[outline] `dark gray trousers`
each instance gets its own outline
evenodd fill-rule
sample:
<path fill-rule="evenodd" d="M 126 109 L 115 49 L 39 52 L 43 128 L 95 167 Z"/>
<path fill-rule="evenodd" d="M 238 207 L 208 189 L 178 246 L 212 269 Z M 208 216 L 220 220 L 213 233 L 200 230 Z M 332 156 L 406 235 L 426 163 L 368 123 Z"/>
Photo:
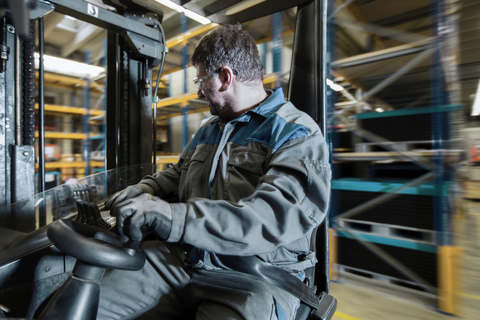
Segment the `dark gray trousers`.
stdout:
<path fill-rule="evenodd" d="M 188 257 L 177 245 L 165 244 L 159 241 L 149 241 L 144 244 L 143 248 L 148 257 L 145 267 L 138 271 L 108 270 L 102 281 L 98 319 L 151 319 L 184 320 L 188 319 L 207 320 L 241 319 L 254 320 L 275 320 L 294 319 L 300 301 L 290 294 L 270 284 L 260 281 L 254 276 L 229 270 L 215 270 L 191 269 L 184 261 Z"/>

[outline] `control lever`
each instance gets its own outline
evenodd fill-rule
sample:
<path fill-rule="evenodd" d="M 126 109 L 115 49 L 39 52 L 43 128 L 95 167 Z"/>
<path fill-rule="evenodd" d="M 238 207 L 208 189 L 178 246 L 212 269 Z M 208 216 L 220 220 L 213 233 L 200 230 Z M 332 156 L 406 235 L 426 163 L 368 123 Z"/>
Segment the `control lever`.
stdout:
<path fill-rule="evenodd" d="M 77 199 L 76 202 L 77 203 L 77 207 L 80 206 L 85 218 L 84 223 L 88 224 L 89 225 L 94 225 L 95 219 L 93 213 L 90 209 L 89 207 L 89 203 L 85 201 L 82 199 Z"/>
<path fill-rule="evenodd" d="M 86 213 L 82 204 L 83 200 L 82 199 L 78 197 L 74 197 L 74 200 L 76 204 L 77 208 L 77 212 L 76 221 L 80 222 L 81 223 L 87 223 L 87 217 Z"/>
<path fill-rule="evenodd" d="M 78 222 L 94 226 L 103 229 L 107 230 L 111 228 L 109 224 L 105 222 L 101 215 L 99 208 L 96 204 L 87 202 L 80 198 L 76 197 L 74 199 L 76 203 L 78 211 L 76 219 Z"/>
<path fill-rule="evenodd" d="M 97 205 L 93 203 L 89 203 L 91 204 L 88 204 L 88 211 L 91 212 L 92 215 L 94 220 L 94 224 L 93 225 L 99 228 L 105 229 L 109 229 L 110 228 L 110 224 L 109 226 L 102 217 L 99 209 Z"/>

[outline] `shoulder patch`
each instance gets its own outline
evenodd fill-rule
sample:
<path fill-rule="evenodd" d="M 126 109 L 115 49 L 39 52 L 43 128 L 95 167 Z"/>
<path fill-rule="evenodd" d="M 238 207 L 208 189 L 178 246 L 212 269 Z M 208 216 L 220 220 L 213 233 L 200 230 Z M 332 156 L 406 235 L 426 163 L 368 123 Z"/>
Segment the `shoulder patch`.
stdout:
<path fill-rule="evenodd" d="M 221 138 L 221 134 L 217 124 L 216 126 L 215 124 L 210 125 L 206 125 L 202 126 L 195 134 L 189 146 L 189 149 L 194 149 L 197 145 L 202 144 L 207 144 L 212 145 L 219 144 Z"/>
<path fill-rule="evenodd" d="M 275 150 L 277 149 L 286 142 L 290 140 L 305 137 L 307 136 L 307 132 L 306 127 L 302 125 L 297 123 L 289 123 L 285 120 L 276 114 L 267 119 L 263 124 L 254 131 L 248 139 L 248 140 L 262 143 L 267 145 L 271 148 Z"/>

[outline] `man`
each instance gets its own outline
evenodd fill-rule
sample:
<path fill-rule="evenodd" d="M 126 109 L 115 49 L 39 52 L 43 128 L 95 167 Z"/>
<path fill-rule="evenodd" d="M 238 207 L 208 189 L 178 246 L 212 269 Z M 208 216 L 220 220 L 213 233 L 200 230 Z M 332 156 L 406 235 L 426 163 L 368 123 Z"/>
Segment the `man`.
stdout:
<path fill-rule="evenodd" d="M 174 319 L 293 319 L 300 302 L 297 297 L 278 287 L 240 270 L 240 262 L 255 259 L 282 269 L 286 277 L 304 278 L 304 269 L 314 265 L 316 260 L 310 249 L 311 232 L 323 221 L 328 208 L 331 172 L 328 160 L 328 151 L 319 127 L 310 117 L 285 101 L 282 90 L 265 91 L 263 87 L 263 68 L 254 40 L 238 24 L 219 26 L 203 37 L 193 53 L 192 62 L 198 72 L 194 81 L 198 89 L 198 97 L 207 99 L 213 117 L 199 129 L 182 154 L 177 164 L 168 170 L 146 177 L 138 184 L 127 188 L 107 200 L 106 205 L 117 218 L 117 225 L 122 239 L 140 241 L 146 229 L 165 241 L 148 241 L 142 246 L 148 257 L 148 264 L 139 272 L 111 271 L 103 279 L 99 318 L 133 318 L 146 310 L 146 316 Z M 113 285 L 121 282 L 128 291 L 121 291 Z"/>

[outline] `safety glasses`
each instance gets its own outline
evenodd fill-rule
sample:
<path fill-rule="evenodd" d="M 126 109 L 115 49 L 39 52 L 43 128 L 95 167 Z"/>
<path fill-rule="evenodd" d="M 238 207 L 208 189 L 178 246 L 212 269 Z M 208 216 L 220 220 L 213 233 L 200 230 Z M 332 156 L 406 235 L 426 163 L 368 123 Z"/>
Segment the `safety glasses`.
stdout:
<path fill-rule="evenodd" d="M 212 76 L 216 73 L 218 73 L 221 71 L 222 67 L 220 67 L 211 73 L 205 76 L 201 77 L 195 77 L 193 80 L 194 83 L 197 88 L 197 89 L 201 89 L 204 81 Z M 238 73 L 234 68 L 232 71 L 234 75 L 237 75 Z"/>

